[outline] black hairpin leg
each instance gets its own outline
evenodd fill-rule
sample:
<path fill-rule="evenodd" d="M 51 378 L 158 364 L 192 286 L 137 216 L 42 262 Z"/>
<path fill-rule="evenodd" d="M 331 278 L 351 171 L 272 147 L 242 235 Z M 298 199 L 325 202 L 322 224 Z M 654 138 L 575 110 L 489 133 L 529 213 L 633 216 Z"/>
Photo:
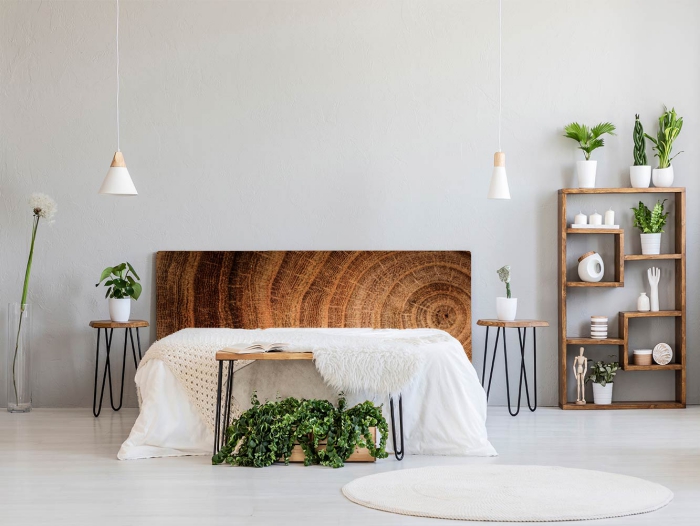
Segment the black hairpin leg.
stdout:
<path fill-rule="evenodd" d="M 488 342 L 489 330 L 489 326 L 486 326 L 486 333 L 484 350 L 484 354 L 482 372 L 481 384 L 483 388 L 484 387 L 485 377 L 486 366 L 488 351 Z"/>
<path fill-rule="evenodd" d="M 517 416 L 520 410 L 522 390 L 523 372 L 524 362 L 521 361 L 521 366 L 518 393 L 517 408 L 514 413 L 511 408 L 511 401 L 509 385 L 509 379 L 507 357 L 508 353 L 507 348 L 506 331 L 504 327 L 503 334 L 504 338 L 503 342 L 504 346 L 504 355 L 506 388 L 508 408 L 509 413 L 513 416 Z"/>
<path fill-rule="evenodd" d="M 140 336 L 139 333 L 139 329 L 140 328 L 136 327 L 136 331 L 138 348 L 139 361 L 139 363 L 142 357 L 141 352 Z"/>
<path fill-rule="evenodd" d="M 104 394 L 105 386 L 108 381 L 109 385 L 110 404 L 113 410 L 119 411 L 123 404 L 124 384 L 126 361 L 127 340 L 130 339 L 135 366 L 137 369 L 138 363 L 136 356 L 136 349 L 134 345 L 133 336 L 130 328 L 125 329 L 123 360 L 121 378 L 121 383 L 119 401 L 119 405 L 115 407 L 113 389 L 111 375 L 111 364 L 110 359 L 114 328 L 104 329 L 104 335 L 106 351 L 106 358 L 102 381 L 99 404 L 97 402 L 97 393 L 101 328 L 98 328 L 96 351 L 95 381 L 93 397 L 93 416 L 98 417 L 101 411 Z M 140 340 L 137 327 L 137 333 L 139 362 L 141 357 Z"/>
<path fill-rule="evenodd" d="M 217 392 L 217 398 L 215 422 L 214 439 L 214 449 L 213 453 L 215 456 L 218 452 L 222 444 L 220 442 L 220 430 L 221 426 L 220 423 L 222 403 L 221 399 L 222 391 L 222 383 L 223 365 L 223 361 L 219 361 L 218 375 Z"/>
<path fill-rule="evenodd" d="M 111 342 L 112 341 L 113 329 L 110 331 L 109 336 L 106 327 L 104 330 L 104 334 L 106 350 L 106 355 L 105 366 L 103 372 L 102 384 L 99 405 L 99 407 L 96 407 L 96 399 L 97 383 L 99 363 L 99 350 L 100 330 L 98 327 L 98 333 L 96 353 L 96 359 L 95 380 L 93 404 L 93 416 L 98 417 L 101 411 L 106 381 L 109 380 L 110 394 L 110 402 L 113 406 L 110 360 Z"/>
<path fill-rule="evenodd" d="M 102 403 L 104 392 L 104 378 L 103 380 L 101 394 L 100 398 L 99 407 L 97 407 L 97 390 L 98 380 L 99 360 L 100 342 L 101 330 L 102 329 L 98 328 L 96 350 L 96 358 L 95 375 L 94 384 L 93 407 L 93 416 L 98 417 L 101 411 Z M 108 367 L 106 363 L 105 368 Z"/>
<path fill-rule="evenodd" d="M 128 327 L 125 331 L 124 341 L 123 356 L 123 360 L 121 378 L 121 385 L 119 402 L 119 406 L 115 407 L 114 405 L 112 393 L 111 374 L 110 370 L 110 403 L 114 411 L 118 411 L 121 409 L 123 401 L 124 385 L 125 372 L 126 362 L 127 340 L 129 330 Z M 111 348 L 112 335 L 114 329 L 110 329 L 110 339 L 109 344 Z"/>
<path fill-rule="evenodd" d="M 501 329 L 502 328 L 498 327 L 497 332 L 496 341 L 495 341 L 493 354 L 490 372 L 487 390 L 487 403 L 489 397 L 492 380 L 496 357 Z M 484 375 L 485 373 L 485 364 L 487 356 L 487 350 L 485 347 L 484 366 Z M 504 340 L 505 342 L 505 328 L 503 328 Z M 482 388 L 484 384 L 484 379 L 482 376 Z M 488 332 L 488 326 L 487 329 Z"/>
<path fill-rule="evenodd" d="M 222 435 L 223 439 L 221 443 L 225 444 L 228 428 L 230 426 L 231 404 L 233 388 L 233 382 L 234 376 L 233 371 L 234 361 L 228 361 L 228 371 L 226 391 L 224 411 L 224 426 Z"/>
<path fill-rule="evenodd" d="M 230 426 L 231 404 L 233 389 L 233 381 L 234 377 L 233 370 L 235 359 L 228 362 L 228 372 L 226 380 L 226 389 L 225 396 L 222 402 L 223 380 L 223 361 L 219 361 L 219 365 L 217 389 L 217 401 L 215 421 L 214 440 L 214 454 L 216 455 L 219 451 L 226 443 L 228 426 Z"/>
<path fill-rule="evenodd" d="M 403 459 L 405 451 L 404 444 L 403 419 L 402 404 L 402 395 L 399 394 L 398 408 L 399 416 L 400 449 L 399 449 L 396 436 L 396 427 L 394 413 L 394 404 L 393 397 L 390 395 L 390 408 L 392 432 L 392 437 L 395 455 L 396 459 L 400 461 Z"/>
<path fill-rule="evenodd" d="M 536 388 L 537 384 L 536 369 L 536 328 L 533 326 L 533 371 L 534 377 L 533 392 L 534 406 L 531 404 L 526 370 L 525 365 L 525 354 L 526 344 L 527 328 L 523 328 L 523 333 L 521 337 L 521 334 L 520 328 L 518 328 L 518 333 L 520 342 L 521 356 L 521 387 L 524 378 L 526 396 L 528 407 L 533 413 L 537 407 L 537 392 Z"/>

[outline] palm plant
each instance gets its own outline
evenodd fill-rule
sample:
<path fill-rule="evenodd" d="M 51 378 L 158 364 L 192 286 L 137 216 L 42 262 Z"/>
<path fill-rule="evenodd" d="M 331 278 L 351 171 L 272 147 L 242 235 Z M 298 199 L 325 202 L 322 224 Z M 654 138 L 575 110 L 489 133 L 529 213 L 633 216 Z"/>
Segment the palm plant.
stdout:
<path fill-rule="evenodd" d="M 565 126 L 565 137 L 575 140 L 579 143 L 579 149 L 583 151 L 586 160 L 590 160 L 591 153 L 596 149 L 604 146 L 604 142 L 602 135 L 606 134 L 615 135 L 615 126 L 611 123 L 607 122 L 601 123 L 591 128 L 585 125 L 574 122 Z"/>
<path fill-rule="evenodd" d="M 675 156 L 671 156 L 672 148 L 673 143 L 680 133 L 683 125 L 683 118 L 677 116 L 674 107 L 670 111 L 664 105 L 664 112 L 659 119 L 659 128 L 656 139 L 645 133 L 645 137 L 649 139 L 654 145 L 652 149 L 656 151 L 655 156 L 659 158 L 659 169 L 669 168 L 674 157 L 684 152 L 678 152 Z"/>

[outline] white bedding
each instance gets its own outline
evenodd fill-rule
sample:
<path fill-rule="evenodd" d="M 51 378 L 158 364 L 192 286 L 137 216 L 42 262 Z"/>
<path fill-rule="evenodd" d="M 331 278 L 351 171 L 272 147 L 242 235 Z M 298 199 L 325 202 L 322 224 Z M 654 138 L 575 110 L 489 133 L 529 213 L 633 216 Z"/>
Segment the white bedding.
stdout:
<path fill-rule="evenodd" d="M 405 450 L 407 454 L 470 456 L 493 456 L 497 453 L 488 441 L 485 425 L 487 408 L 485 394 L 474 369 L 458 341 L 451 338 L 423 345 L 419 348 L 424 355 L 423 366 L 409 386 L 403 390 Z M 152 359 L 139 367 L 135 380 L 141 396 L 141 410 L 133 429 L 118 453 L 118 458 L 123 460 L 155 457 L 212 454 L 213 436 L 210 425 L 206 424 L 174 374 L 162 360 Z M 430 336 L 437 332 L 431 329 L 414 329 L 409 331 L 360 329 L 317 329 L 321 333 L 385 339 L 404 338 L 408 332 L 413 336 Z M 368 399 L 384 404 L 384 415 L 390 423 L 388 396 L 377 397 L 360 392 L 348 396 L 348 403 L 353 404 Z M 320 375 L 316 374 L 303 381 L 323 383 Z M 234 387 L 238 383 L 238 377 L 249 368 L 235 372 Z M 253 382 L 246 388 L 255 389 L 257 385 Z M 304 364 L 293 364 L 298 367 Z"/>

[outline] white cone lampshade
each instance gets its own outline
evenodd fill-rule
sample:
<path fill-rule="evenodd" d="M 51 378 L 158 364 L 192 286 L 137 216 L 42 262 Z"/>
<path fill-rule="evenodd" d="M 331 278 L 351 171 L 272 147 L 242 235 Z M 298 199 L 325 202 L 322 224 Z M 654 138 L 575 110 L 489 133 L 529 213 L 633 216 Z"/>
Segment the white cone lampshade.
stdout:
<path fill-rule="evenodd" d="M 502 152 L 496 152 L 494 156 L 494 166 L 491 178 L 487 199 L 503 199 L 507 200 L 511 199 L 510 195 L 505 165 L 505 154 Z"/>
<path fill-rule="evenodd" d="M 136 196 L 137 192 L 126 166 L 122 153 L 118 150 L 114 156 L 112 163 L 99 191 L 99 194 L 115 195 L 122 196 Z"/>

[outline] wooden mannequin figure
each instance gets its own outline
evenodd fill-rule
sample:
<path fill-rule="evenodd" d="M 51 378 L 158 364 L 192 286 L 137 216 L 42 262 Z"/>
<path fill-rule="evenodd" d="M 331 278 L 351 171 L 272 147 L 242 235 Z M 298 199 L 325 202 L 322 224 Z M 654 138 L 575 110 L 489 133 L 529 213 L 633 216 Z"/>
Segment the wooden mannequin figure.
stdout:
<path fill-rule="evenodd" d="M 573 365 L 574 377 L 575 375 L 577 386 L 577 398 L 576 405 L 586 405 L 585 396 L 585 377 L 587 370 L 587 358 L 583 356 L 584 348 L 580 346 L 579 355 L 575 357 Z"/>

